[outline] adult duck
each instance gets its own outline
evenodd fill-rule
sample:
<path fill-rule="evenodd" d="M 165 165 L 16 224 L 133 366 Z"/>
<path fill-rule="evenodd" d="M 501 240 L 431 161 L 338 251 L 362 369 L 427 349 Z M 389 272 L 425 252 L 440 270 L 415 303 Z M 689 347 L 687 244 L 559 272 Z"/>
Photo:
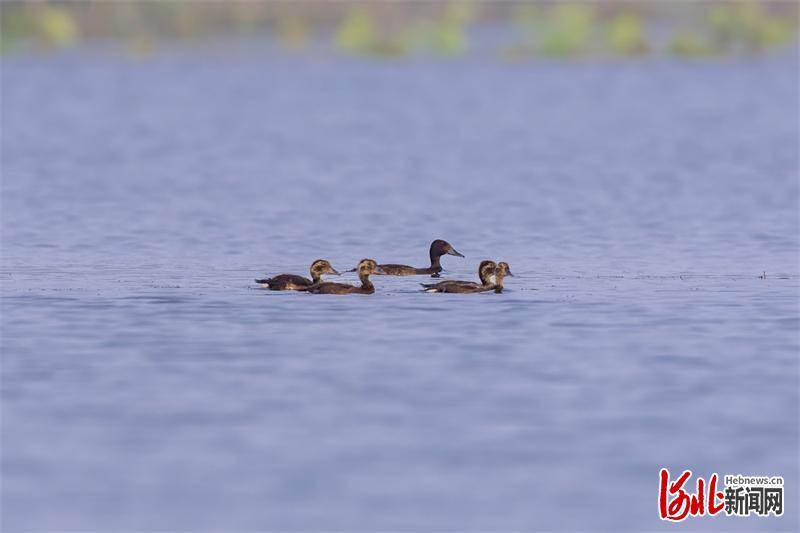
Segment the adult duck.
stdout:
<path fill-rule="evenodd" d="M 453 248 L 453 246 L 446 241 L 438 239 L 432 242 L 429 250 L 430 262 L 430 267 L 424 268 L 418 268 L 406 265 L 396 264 L 383 264 L 379 265 L 383 270 L 385 275 L 405 276 L 414 275 L 425 275 L 429 274 L 433 277 L 439 277 L 442 270 L 440 259 L 443 255 L 451 255 L 464 258 L 464 256 Z"/>

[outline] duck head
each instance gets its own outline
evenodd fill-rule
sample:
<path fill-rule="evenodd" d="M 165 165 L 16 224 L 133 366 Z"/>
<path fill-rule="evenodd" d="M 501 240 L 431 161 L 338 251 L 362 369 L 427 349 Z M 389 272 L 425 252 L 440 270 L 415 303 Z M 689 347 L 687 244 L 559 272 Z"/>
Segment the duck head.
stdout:
<path fill-rule="evenodd" d="M 497 266 L 494 261 L 489 260 L 485 260 L 480 263 L 478 270 L 478 275 L 483 285 L 487 285 L 491 284 L 490 277 L 495 274 Z"/>
<path fill-rule="evenodd" d="M 430 248 L 430 255 L 431 259 L 438 258 L 444 255 L 451 255 L 461 257 L 465 257 L 453 248 L 453 246 L 446 241 L 439 239 L 432 241 Z"/>
<path fill-rule="evenodd" d="M 510 277 L 514 277 L 510 270 L 508 263 L 504 262 L 499 262 L 496 267 L 495 272 L 495 283 L 499 288 L 503 288 L 502 287 L 503 278 L 507 276 Z"/>
<path fill-rule="evenodd" d="M 321 275 L 325 274 L 329 274 L 340 275 L 340 272 L 334 269 L 330 263 L 326 260 L 318 259 L 311 264 L 310 271 L 312 278 L 318 279 Z"/>
<path fill-rule="evenodd" d="M 376 261 L 372 259 L 362 259 L 359 263 L 355 269 L 358 273 L 360 277 L 366 277 L 373 274 L 385 274 L 382 268 L 378 265 Z"/>

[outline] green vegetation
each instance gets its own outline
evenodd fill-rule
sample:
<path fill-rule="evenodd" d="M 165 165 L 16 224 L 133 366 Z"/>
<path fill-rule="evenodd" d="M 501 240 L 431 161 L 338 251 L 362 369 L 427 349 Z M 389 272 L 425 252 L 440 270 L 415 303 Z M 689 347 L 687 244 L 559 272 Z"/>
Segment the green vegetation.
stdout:
<path fill-rule="evenodd" d="M 354 6 L 345 15 L 335 35 L 337 47 L 344 52 L 363 55 L 388 56 L 402 56 L 414 53 L 431 54 L 445 56 L 461 55 L 468 50 L 468 39 L 465 26 L 472 20 L 474 13 L 471 2 L 459 1 L 445 4 L 439 16 L 395 24 L 385 24 L 389 26 L 394 26 L 394 30 L 382 26 L 372 18 L 369 11 L 363 6 Z"/>
<path fill-rule="evenodd" d="M 787 3 L 773 3 L 742 0 L 735 2 L 706 2 L 682 5 L 660 13 L 651 9 L 653 5 L 665 7 L 666 3 L 654 3 L 647 6 L 632 4 L 620 4 L 618 9 L 606 9 L 602 14 L 598 3 L 521 4 L 512 14 L 513 23 L 521 32 L 523 38 L 505 50 L 505 57 L 513 59 L 536 57 L 555 57 L 570 58 L 588 55 L 637 56 L 649 54 L 670 54 L 685 57 L 697 57 L 764 52 L 791 42 L 797 36 L 796 10 Z M 659 46 L 647 30 L 658 23 L 667 29 L 666 41 L 662 38 Z"/>
<path fill-rule="evenodd" d="M 590 4 L 574 4 L 556 4 L 545 24 L 539 25 L 536 30 L 541 36 L 538 49 L 543 55 L 560 57 L 581 55 L 588 52 L 591 33 L 595 23 L 595 17 L 594 6 Z"/>
<path fill-rule="evenodd" d="M 461 0 L 426 2 L 396 0 L 391 2 L 303 0 L 281 0 L 264 2 L 209 0 L 194 2 L 176 0 L 146 1 L 122 1 L 86 0 L 72 2 L 37 0 L 11 0 L 0 3 L 0 51 L 59 49 L 94 41 L 117 42 L 136 55 L 148 55 L 171 41 L 245 37 L 273 40 L 286 49 L 300 50 L 312 43 L 329 43 L 341 53 L 367 56 L 394 57 L 411 55 L 458 56 L 481 47 L 469 38 L 479 35 L 482 28 L 499 28 L 507 34 L 503 44 L 496 45 L 505 57 L 519 59 L 538 57 L 567 58 L 594 56 L 636 56 L 674 54 L 684 57 L 763 53 L 793 41 L 797 35 L 798 3 L 778 0 L 709 0 L 701 2 L 654 1 L 649 3 L 624 1 L 502 2 Z"/>
<path fill-rule="evenodd" d="M 455 1 L 448 4 L 437 24 L 433 27 L 432 36 L 432 48 L 438 55 L 460 55 L 468 50 L 468 39 L 466 29 L 466 25 L 472 21 L 475 15 L 473 4 L 468 2 L 459 2 Z"/>
<path fill-rule="evenodd" d="M 609 22 L 608 29 L 608 44 L 610 49 L 615 53 L 622 55 L 640 55 L 648 52 L 649 48 L 646 35 L 643 24 L 640 18 L 633 14 L 628 12 L 623 12 L 616 16 Z"/>
<path fill-rule="evenodd" d="M 694 32 L 684 30 L 674 35 L 670 44 L 670 52 L 675 55 L 686 57 L 703 57 L 713 54 L 713 49 L 706 39 Z"/>
<path fill-rule="evenodd" d="M 14 44 L 25 39 L 35 39 L 41 47 L 56 48 L 61 48 L 70 46 L 76 43 L 79 36 L 78 27 L 72 13 L 67 9 L 61 7 L 44 4 L 35 9 L 11 10 L 7 13 L 5 8 L 2 13 L 2 22 L 0 44 L 0 50 L 5 51 L 12 48 Z"/>
<path fill-rule="evenodd" d="M 336 41 L 339 47 L 346 51 L 353 52 L 365 51 L 375 46 L 378 39 L 378 35 L 370 16 L 368 12 L 362 8 L 355 8 L 346 15 L 340 27 L 336 33 Z"/>

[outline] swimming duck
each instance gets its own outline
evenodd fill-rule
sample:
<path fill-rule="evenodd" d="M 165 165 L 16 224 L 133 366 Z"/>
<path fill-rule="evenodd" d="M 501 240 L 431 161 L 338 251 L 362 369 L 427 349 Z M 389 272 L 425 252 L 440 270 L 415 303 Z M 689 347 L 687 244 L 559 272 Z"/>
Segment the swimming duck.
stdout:
<path fill-rule="evenodd" d="M 508 263 L 504 262 L 499 262 L 495 269 L 495 282 L 493 288 L 496 293 L 501 293 L 503 290 L 503 280 L 505 276 L 514 277 L 510 270 Z"/>
<path fill-rule="evenodd" d="M 307 289 L 308 292 L 318 294 L 372 294 L 375 290 L 373 285 L 369 279 L 369 275 L 374 274 L 385 274 L 383 270 L 373 259 L 363 259 L 359 263 L 355 270 L 357 269 L 361 283 L 360 287 L 343 283 L 325 282 L 315 284 Z"/>
<path fill-rule="evenodd" d="M 291 274 L 283 274 L 264 279 L 254 280 L 265 288 L 272 290 L 306 290 L 311 286 L 320 282 L 322 274 L 330 274 L 341 275 L 331 265 L 327 260 L 320 259 L 313 262 L 310 267 L 311 280 L 302 276 Z"/>
<path fill-rule="evenodd" d="M 497 266 L 494 261 L 486 260 L 480 263 L 478 270 L 478 274 L 481 284 L 469 281 L 453 280 L 448 280 L 433 284 L 421 284 L 426 292 L 457 293 L 472 293 L 481 292 L 494 289 L 496 285 L 492 283 L 490 278 L 495 272 Z"/>
<path fill-rule="evenodd" d="M 460 257 L 464 257 L 461 253 L 457 252 L 449 243 L 440 239 L 432 241 L 429 251 L 431 266 L 427 268 L 416 268 L 408 265 L 390 264 L 383 264 L 379 265 L 384 271 L 384 275 L 394 275 L 398 276 L 419 275 L 431 274 L 432 277 L 439 277 L 439 274 L 442 270 L 440 259 L 442 255 L 451 255 Z"/>

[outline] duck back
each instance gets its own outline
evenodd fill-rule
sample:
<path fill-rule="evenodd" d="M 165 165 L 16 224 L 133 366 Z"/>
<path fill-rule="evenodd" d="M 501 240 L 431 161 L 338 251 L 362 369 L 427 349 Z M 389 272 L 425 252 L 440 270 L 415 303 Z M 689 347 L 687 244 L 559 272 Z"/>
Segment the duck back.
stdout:
<path fill-rule="evenodd" d="M 291 274 L 283 274 L 270 278 L 255 280 L 258 283 L 271 290 L 305 290 L 312 285 L 312 281 L 309 279 L 302 276 Z"/>
<path fill-rule="evenodd" d="M 488 289 L 484 286 L 474 282 L 451 280 L 449 280 L 434 284 L 420 284 L 425 288 L 425 292 L 456 293 L 468 293 L 481 292 Z"/>
<path fill-rule="evenodd" d="M 392 264 L 382 264 L 380 266 L 386 274 L 383 275 L 405 276 L 412 275 L 416 275 L 416 268 L 408 265 Z"/>
<path fill-rule="evenodd" d="M 308 292 L 316 294 L 370 294 L 374 293 L 374 286 L 364 287 L 359 287 L 342 283 L 328 282 L 324 282 L 312 286 L 308 288 Z"/>

